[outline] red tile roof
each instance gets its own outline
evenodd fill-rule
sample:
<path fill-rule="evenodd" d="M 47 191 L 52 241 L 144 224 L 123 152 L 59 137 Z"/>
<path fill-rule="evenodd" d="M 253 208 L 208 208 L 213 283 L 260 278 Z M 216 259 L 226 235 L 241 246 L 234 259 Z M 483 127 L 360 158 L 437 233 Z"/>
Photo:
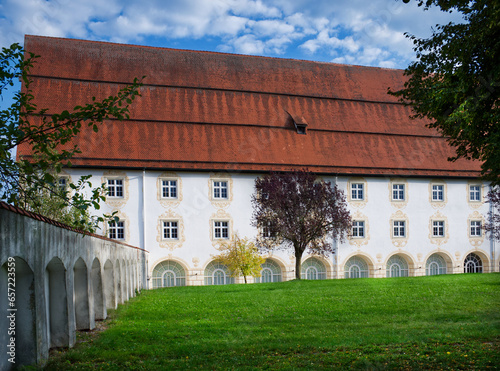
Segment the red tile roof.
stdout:
<path fill-rule="evenodd" d="M 453 163 L 446 160 L 455 153 L 438 133 L 425 127 L 425 120 L 409 120 L 411 111 L 386 93 L 388 88 L 397 89 L 405 82 L 402 71 L 396 70 L 283 59 L 148 47 L 33 36 L 26 36 L 25 48 L 41 56 L 31 71 L 33 92 L 39 107 L 48 107 L 50 112 L 56 112 L 89 102 L 92 96 L 103 98 L 116 93 L 120 87 L 137 77 L 146 76 L 140 97 L 131 106 L 131 121 L 106 121 L 97 134 L 85 129 L 76 141 L 83 153 L 72 160 L 73 166 L 84 167 L 254 171 L 289 170 L 306 167 L 319 173 L 418 176 L 444 176 L 477 177 L 480 172 L 480 163 L 462 160 Z M 307 134 L 298 134 L 293 120 L 297 123 L 307 124 Z M 25 147 L 18 149 L 21 155 L 29 154 Z"/>

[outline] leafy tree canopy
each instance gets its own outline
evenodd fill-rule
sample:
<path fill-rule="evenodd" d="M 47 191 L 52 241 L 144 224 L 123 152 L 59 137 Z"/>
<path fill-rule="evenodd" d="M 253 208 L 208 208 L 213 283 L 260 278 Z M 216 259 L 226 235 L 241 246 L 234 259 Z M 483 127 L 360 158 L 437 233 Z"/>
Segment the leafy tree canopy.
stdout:
<path fill-rule="evenodd" d="M 38 56 L 26 52 L 16 43 L 7 48 L 2 48 L 0 55 L 0 95 L 19 78 L 24 84 L 24 90 L 15 94 L 12 105 L 0 112 L 0 199 L 43 214 L 51 214 L 46 216 L 61 219 L 59 214 L 48 211 L 68 208 L 62 221 L 80 229 L 95 231 L 97 221 L 103 221 L 102 216 L 96 220 L 89 218 L 88 210 L 92 207 L 99 210 L 99 202 L 105 198 L 105 190 L 103 186 L 92 189 L 87 193 L 82 190 L 87 187 L 92 188 L 92 184 L 88 181 L 89 177 L 83 177 L 75 184 L 69 184 L 69 191 L 60 192 L 57 181 L 63 166 L 71 166 L 71 158 L 81 150 L 75 145 L 71 145 L 71 141 L 81 130 L 86 125 L 97 132 L 100 124 L 106 119 L 127 119 L 129 114 L 128 106 L 139 93 L 140 83 L 137 79 L 132 84 L 121 89 L 116 96 L 111 96 L 101 101 L 92 98 L 92 103 L 75 107 L 72 112 L 66 111 L 59 113 L 50 112 L 46 109 L 36 107 L 30 86 L 29 71 Z M 32 159 L 20 158 L 16 159 L 15 150 L 18 145 L 28 146 L 32 155 Z"/>
<path fill-rule="evenodd" d="M 272 173 L 261 178 L 255 180 L 255 191 L 251 198 L 254 210 L 252 224 L 259 229 L 262 233 L 256 242 L 261 250 L 286 249 L 293 248 L 296 261 L 296 279 L 300 279 L 301 265 L 301 259 L 304 252 L 309 248 L 310 253 L 322 255 L 334 252 L 332 237 L 342 241 L 351 228 L 351 220 L 344 194 L 337 186 L 318 178 L 312 173 L 304 170 L 290 173 Z"/>
<path fill-rule="evenodd" d="M 446 25 L 438 25 L 429 39 L 421 39 L 414 35 L 405 34 L 413 41 L 417 59 L 404 72 L 409 78 L 402 90 L 390 92 L 412 107 L 417 117 L 430 119 L 429 127 L 437 129 L 456 149 L 456 154 L 451 161 L 461 158 L 482 160 L 482 172 L 484 177 L 496 184 L 500 184 L 500 127 L 499 123 L 500 87 L 500 7 L 499 1 L 479 0 L 418 0 L 419 5 L 427 9 L 432 6 L 438 6 L 444 11 L 457 11 L 463 15 L 464 23 L 450 23 Z"/>
<path fill-rule="evenodd" d="M 488 220 L 484 227 L 486 232 L 490 238 L 495 240 L 500 241 L 500 185 L 492 188 L 489 192 L 487 196 L 488 203 L 490 203 L 490 210 L 488 214 Z"/>
<path fill-rule="evenodd" d="M 240 238 L 236 233 L 230 242 L 221 242 L 219 249 L 223 252 L 213 258 L 221 261 L 223 263 L 229 268 L 232 277 L 243 276 L 246 284 L 247 282 L 247 276 L 260 277 L 261 264 L 265 263 L 265 259 L 259 255 L 258 247 L 247 238 Z"/>

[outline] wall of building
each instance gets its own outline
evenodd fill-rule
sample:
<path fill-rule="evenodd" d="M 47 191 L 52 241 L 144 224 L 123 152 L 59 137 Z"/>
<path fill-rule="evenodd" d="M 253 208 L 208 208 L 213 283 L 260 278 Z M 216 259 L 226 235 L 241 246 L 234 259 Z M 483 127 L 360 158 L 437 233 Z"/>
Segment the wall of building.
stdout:
<path fill-rule="evenodd" d="M 326 278 L 345 278 L 345 272 L 354 260 L 349 261 L 353 256 L 363 260 L 368 270 L 367 277 L 385 277 L 389 274 L 387 268 L 397 261 L 406 266 L 404 275 L 417 276 L 428 274 L 426 270 L 432 260 L 444 261 L 446 273 L 464 273 L 464 264 L 471 252 L 480 262 L 482 272 L 499 271 L 499 247 L 483 235 L 478 237 L 470 236 L 470 220 L 477 220 L 484 223 L 489 207 L 484 198 L 489 189 L 487 184 L 478 180 L 463 179 L 363 177 L 348 177 L 324 177 L 324 179 L 337 184 L 346 194 L 351 214 L 354 220 L 362 220 L 365 224 L 365 236 L 361 238 L 350 238 L 337 245 L 337 253 L 324 259 L 316 257 L 324 265 Z M 115 177 L 124 179 L 125 197 L 108 200 L 104 211 L 116 211 L 126 222 L 125 242 L 140 246 L 150 251 L 149 272 L 149 287 L 153 287 L 151 278 L 156 265 L 166 261 L 176 262 L 185 272 L 185 285 L 204 285 L 205 270 L 218 252 L 217 241 L 213 237 L 213 221 L 218 220 L 229 221 L 230 234 L 238 232 L 240 236 L 254 237 L 258 231 L 251 225 L 252 208 L 251 196 L 257 174 L 238 173 L 132 171 L 97 171 L 93 170 L 93 181 L 104 183 L 109 178 Z M 282 280 L 293 279 L 295 266 L 292 251 L 280 251 L 267 256 L 281 268 Z M 175 220 L 179 222 L 179 237 L 174 241 L 162 240 L 161 220 Z M 178 192 L 176 199 L 162 199 L 160 179 L 176 179 Z M 228 183 L 229 195 L 227 200 L 214 200 L 212 196 L 213 181 L 224 180 Z M 403 184 L 405 191 L 405 199 L 401 201 L 392 200 L 392 184 Z M 350 195 L 353 182 L 364 186 L 364 200 L 353 200 Z M 405 237 L 393 236 L 393 221 L 405 221 Z M 469 201 L 470 185 L 480 185 L 481 200 L 474 202 Z M 444 237 L 433 237 L 433 221 L 444 221 Z M 443 201 L 432 201 L 432 185 L 439 185 L 443 192 Z M 92 171 L 71 169 L 74 178 Z M 237 278 L 235 282 L 241 282 L 243 278 Z M 303 261 L 311 257 L 306 254 Z"/>
<path fill-rule="evenodd" d="M 75 344 L 76 330 L 86 330 L 95 328 L 95 321 L 105 319 L 108 310 L 136 295 L 136 291 L 144 287 L 147 253 L 135 247 L 97 236 L 81 234 L 38 216 L 2 203 L 0 209 L 0 345 L 2 352 L 0 359 L 0 370 L 8 370 L 18 366 L 44 362 L 48 357 L 49 349 L 53 347 L 71 347 Z"/>

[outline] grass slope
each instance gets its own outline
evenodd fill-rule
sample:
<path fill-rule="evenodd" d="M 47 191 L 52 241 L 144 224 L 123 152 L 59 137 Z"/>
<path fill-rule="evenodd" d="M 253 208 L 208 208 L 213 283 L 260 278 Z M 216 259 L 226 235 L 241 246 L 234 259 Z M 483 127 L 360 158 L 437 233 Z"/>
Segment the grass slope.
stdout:
<path fill-rule="evenodd" d="M 267 284 L 190 287 L 183 287 L 146 291 L 118 309 L 108 321 L 109 328 L 96 337 L 84 333 L 87 339 L 76 347 L 51 358 L 46 369 L 58 369 L 298 369 L 345 368 L 364 369 L 500 369 L 500 274 L 465 274 L 414 278 L 301 281 Z"/>

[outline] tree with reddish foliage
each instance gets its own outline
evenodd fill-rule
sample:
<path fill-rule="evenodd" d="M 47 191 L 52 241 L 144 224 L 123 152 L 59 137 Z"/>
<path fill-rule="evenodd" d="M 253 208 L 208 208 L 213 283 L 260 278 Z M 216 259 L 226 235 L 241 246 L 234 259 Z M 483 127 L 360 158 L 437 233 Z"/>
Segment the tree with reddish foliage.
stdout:
<path fill-rule="evenodd" d="M 295 279 L 301 279 L 301 260 L 304 252 L 308 249 L 310 253 L 321 255 L 334 252 L 332 237 L 342 241 L 351 228 L 351 219 L 344 194 L 337 186 L 323 180 L 312 173 L 304 170 L 295 172 L 283 173 L 272 173 L 261 178 L 255 180 L 255 191 L 252 197 L 252 203 L 254 208 L 252 224 L 261 231 L 256 243 L 262 251 L 272 251 L 276 249 L 288 249 L 293 248 L 296 261 Z"/>
<path fill-rule="evenodd" d="M 490 238 L 495 240 L 500 241 L 500 187 L 498 186 L 491 189 L 487 195 L 487 199 L 490 204 L 489 221 L 485 224 L 484 228 L 489 237 Z"/>

